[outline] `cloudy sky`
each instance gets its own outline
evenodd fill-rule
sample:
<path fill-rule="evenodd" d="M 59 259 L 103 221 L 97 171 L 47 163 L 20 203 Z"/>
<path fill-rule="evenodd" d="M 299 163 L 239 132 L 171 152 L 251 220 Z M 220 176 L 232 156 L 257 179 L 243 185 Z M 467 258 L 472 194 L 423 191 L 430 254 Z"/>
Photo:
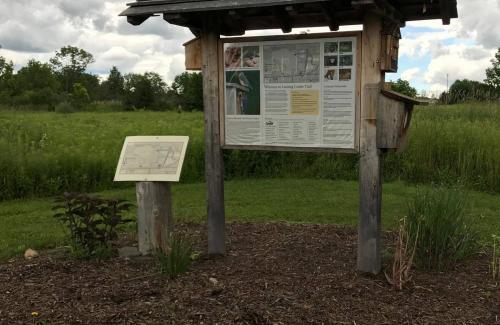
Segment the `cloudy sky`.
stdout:
<path fill-rule="evenodd" d="M 184 70 L 183 43 L 193 37 L 188 29 L 167 24 L 159 17 L 152 18 L 138 27 L 129 25 L 125 18 L 117 16 L 125 7 L 127 1 L 121 0 L 18 0 L 14 1 L 0 0 L 0 55 L 12 60 L 18 68 L 32 58 L 47 62 L 61 46 L 72 45 L 85 49 L 95 56 L 96 61 L 90 68 L 91 72 L 103 76 L 107 74 L 111 66 L 116 65 L 123 73 L 152 71 L 159 72 L 168 82 Z M 398 74 L 388 74 L 387 79 L 395 79 L 399 77 L 410 81 L 417 89 L 437 93 L 446 89 L 447 74 L 451 84 L 454 80 L 465 78 L 482 81 L 485 76 L 485 69 L 491 65 L 490 61 L 500 44 L 500 0 L 458 0 L 460 18 L 453 20 L 450 26 L 442 26 L 441 21 L 429 21 L 410 23 L 404 28 L 400 51 L 400 68 Z M 325 31 L 320 29 L 315 29 L 310 32 Z M 266 33 L 281 33 L 278 31 L 268 31 Z"/>

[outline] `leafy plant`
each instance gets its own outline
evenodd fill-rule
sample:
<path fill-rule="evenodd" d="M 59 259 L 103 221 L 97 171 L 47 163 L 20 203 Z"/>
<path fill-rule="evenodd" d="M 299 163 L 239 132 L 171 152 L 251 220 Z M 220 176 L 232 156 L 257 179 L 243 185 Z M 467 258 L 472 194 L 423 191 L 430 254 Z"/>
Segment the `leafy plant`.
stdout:
<path fill-rule="evenodd" d="M 408 223 L 406 227 L 410 243 L 415 243 L 415 258 L 416 264 L 422 267 L 441 270 L 457 262 L 462 261 L 474 253 L 477 247 L 479 236 L 473 225 L 473 221 L 467 214 L 468 205 L 467 196 L 464 192 L 458 189 L 448 189 L 440 187 L 427 190 L 418 190 L 414 200 L 408 204 Z"/>
<path fill-rule="evenodd" d="M 410 241 L 406 218 L 403 218 L 400 222 L 398 236 L 396 240 L 396 244 L 391 272 L 385 272 L 386 279 L 393 287 L 399 290 L 402 290 L 406 283 L 410 281 L 411 279 L 410 271 L 413 265 L 418 240 L 419 230 L 418 228 L 414 240 L 415 241 Z"/>
<path fill-rule="evenodd" d="M 107 253 L 111 240 L 117 239 L 117 226 L 133 221 L 124 217 L 123 213 L 129 210 L 133 205 L 125 200 L 109 199 L 94 197 L 79 193 L 70 193 L 66 192 L 60 198 L 56 199 L 53 210 L 57 212 L 53 216 L 68 227 L 72 241 L 72 248 L 75 255 L 79 257 L 96 256 L 101 257 Z"/>
<path fill-rule="evenodd" d="M 156 251 L 155 256 L 156 263 L 159 273 L 167 275 L 171 278 L 174 278 L 187 271 L 188 268 L 192 260 L 197 258 L 197 255 L 193 253 L 192 243 L 188 240 L 176 234 L 171 234 L 168 240 L 168 248 L 166 253 L 160 250 Z"/>

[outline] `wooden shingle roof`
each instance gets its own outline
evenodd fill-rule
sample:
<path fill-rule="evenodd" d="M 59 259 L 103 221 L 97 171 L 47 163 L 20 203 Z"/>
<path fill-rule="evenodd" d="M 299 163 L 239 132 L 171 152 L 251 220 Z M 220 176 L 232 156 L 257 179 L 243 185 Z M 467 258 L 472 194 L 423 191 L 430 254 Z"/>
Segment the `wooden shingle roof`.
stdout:
<path fill-rule="evenodd" d="M 449 24 L 451 18 L 457 18 L 457 0 L 138 0 L 128 4 L 128 8 L 120 14 L 126 17 L 131 24 L 138 25 L 153 15 L 162 14 L 165 20 L 170 23 L 187 27 L 196 30 L 201 28 L 201 15 L 211 14 L 219 23 L 220 30 L 223 35 L 241 35 L 247 30 L 280 28 L 287 32 L 296 27 L 305 27 L 328 26 L 333 30 L 337 30 L 340 25 L 362 24 L 364 13 L 368 10 L 373 11 L 383 16 L 388 20 L 399 22 L 402 26 L 407 21 L 434 19 L 442 19 L 444 24 Z"/>

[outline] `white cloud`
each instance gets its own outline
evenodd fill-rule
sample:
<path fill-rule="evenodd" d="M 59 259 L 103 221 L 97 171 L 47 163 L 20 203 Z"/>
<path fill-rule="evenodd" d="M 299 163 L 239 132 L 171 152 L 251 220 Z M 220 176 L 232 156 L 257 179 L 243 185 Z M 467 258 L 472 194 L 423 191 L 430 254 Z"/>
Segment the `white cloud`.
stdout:
<path fill-rule="evenodd" d="M 460 20 L 458 32 L 464 37 L 472 37 L 480 44 L 487 48 L 500 47 L 500 30 L 499 26 L 500 8 L 500 0 L 483 0 L 479 1 L 463 0 L 458 2 L 458 8 Z"/>
<path fill-rule="evenodd" d="M 117 16 L 125 7 L 125 2 L 118 0 L 87 0 L 83 1 L 65 0 L 54 0 L 50 2 L 35 0 L 1 1 L 0 20 L 0 54 L 15 63 L 17 69 L 32 58 L 46 62 L 61 46 L 72 45 L 85 49 L 94 55 L 96 62 L 89 67 L 92 72 L 103 76 L 114 64 L 124 73 L 133 72 L 156 71 L 169 81 L 173 79 L 171 71 L 179 71 L 179 66 L 183 66 L 183 59 L 178 58 L 184 54 L 183 43 L 193 37 L 188 29 L 167 24 L 161 17 L 153 17 L 138 27 L 129 25 L 124 17 Z M 170 64 L 177 65 L 171 68 Z"/>
<path fill-rule="evenodd" d="M 124 17 L 117 16 L 125 7 L 124 0 L 53 0 L 49 1 L 33 0 L 21 0 L 13 1 L 1 0 L 0 19 L 0 55 L 14 61 L 17 67 L 24 65 L 31 58 L 47 62 L 55 51 L 66 45 L 78 46 L 94 54 L 96 61 L 90 68 L 93 73 L 105 75 L 113 65 L 117 66 L 123 73 L 153 71 L 160 73 L 167 81 L 172 81 L 175 75 L 184 71 L 184 51 L 182 44 L 193 37 L 189 29 L 167 24 L 161 17 L 152 17 L 139 26 L 129 25 Z M 451 26 L 443 26 L 440 20 L 409 22 L 408 27 L 417 27 L 416 32 L 408 33 L 401 42 L 400 55 L 416 63 L 408 68 L 400 74 L 403 78 L 417 81 L 431 89 L 441 89 L 447 85 L 444 77 L 448 72 L 450 79 L 465 78 L 480 80 L 484 79 L 484 69 L 489 66 L 489 61 L 495 48 L 500 46 L 500 0 L 458 0 L 460 20 L 452 20 Z M 327 32 L 329 28 L 312 28 L 308 29 L 294 29 L 293 33 L 304 33 Z M 258 35 L 281 34 L 280 29 L 270 31 L 252 31 L 246 35 Z M 340 30 L 360 30 L 361 26 L 342 26 Z M 420 63 L 430 58 L 430 63 L 427 68 Z"/>
<path fill-rule="evenodd" d="M 463 1 L 458 2 L 459 19 L 454 19 L 449 26 L 442 26 L 441 20 L 414 22 L 408 23 L 408 27 L 416 27 L 416 31 L 404 33 L 406 37 L 401 41 L 400 56 L 406 56 L 406 61 L 415 61 L 414 65 L 401 73 L 401 77 L 416 80 L 433 93 L 438 93 L 446 90 L 448 76 L 450 86 L 456 79 L 467 79 L 483 81 L 485 77 L 485 70 L 491 65 L 490 61 L 500 44 L 500 0 L 483 0 L 480 5 L 477 1 Z M 421 66 L 421 61 L 431 61 L 426 68 Z M 417 69 L 422 70 L 417 73 Z"/>
<path fill-rule="evenodd" d="M 415 68 L 411 68 L 406 70 L 401 73 L 401 78 L 410 82 L 415 81 L 416 79 L 421 77 L 421 69 L 417 67 Z"/>
<path fill-rule="evenodd" d="M 437 89 L 445 90 L 447 83 L 447 77 L 449 78 L 450 84 L 458 79 L 469 79 L 482 81 L 485 77 L 485 71 L 490 65 L 490 57 L 492 57 L 494 53 L 490 51 L 489 55 L 481 55 L 481 57 L 469 57 L 470 48 L 460 45 L 448 47 L 449 52 L 433 58 L 424 76 L 425 81 L 433 87 Z M 471 47 L 479 52 L 484 52 L 483 48 L 479 46 Z"/>

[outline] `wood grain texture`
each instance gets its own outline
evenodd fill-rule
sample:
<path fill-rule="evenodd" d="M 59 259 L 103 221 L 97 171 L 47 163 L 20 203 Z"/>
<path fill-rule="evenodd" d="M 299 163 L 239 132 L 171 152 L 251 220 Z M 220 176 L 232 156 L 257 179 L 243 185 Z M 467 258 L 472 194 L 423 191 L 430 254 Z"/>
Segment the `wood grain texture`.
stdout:
<path fill-rule="evenodd" d="M 184 44 L 185 50 L 185 66 L 186 70 L 193 70 L 198 71 L 202 69 L 202 61 L 201 42 L 199 38 L 196 38 Z"/>
<path fill-rule="evenodd" d="M 382 95 L 379 98 L 377 117 L 377 147 L 380 149 L 398 149 L 401 145 L 401 140 L 403 136 L 404 128 L 407 115 L 406 104 L 403 102 L 388 98 Z"/>
<path fill-rule="evenodd" d="M 366 14 L 364 22 L 362 41 L 362 77 L 360 143 L 360 169 L 359 174 L 360 198 L 358 236 L 358 255 L 357 262 L 358 270 L 376 274 L 381 271 L 381 202 L 382 195 L 381 180 L 381 153 L 377 148 L 377 128 L 376 124 L 378 101 L 385 74 L 380 69 L 381 39 L 382 23 L 381 18 L 373 14 Z"/>
<path fill-rule="evenodd" d="M 200 20 L 198 14 L 208 13 L 208 11 L 224 13 L 228 11 L 238 11 L 239 19 L 247 29 L 279 28 L 282 23 L 282 16 L 273 16 L 273 11 L 277 8 L 281 10 L 290 8 L 292 27 L 330 26 L 333 30 L 341 25 L 358 24 L 362 23 L 364 14 L 373 10 L 392 19 L 395 12 L 405 21 L 432 19 L 443 19 L 443 23 L 449 23 L 450 18 L 458 18 L 457 5 L 457 0 L 442 0 L 438 1 L 418 0 L 399 0 L 383 1 L 365 0 L 361 1 L 357 0 L 348 1 L 342 0 L 213 0 L 171 1 L 165 0 L 145 1 L 139 0 L 128 4 L 128 8 L 119 15 L 131 17 L 143 17 L 147 18 L 155 14 L 181 14 L 186 16 L 179 19 L 166 19 L 170 22 L 188 27 L 200 28 Z"/>
<path fill-rule="evenodd" d="M 203 28 L 200 34 L 203 58 L 203 93 L 205 124 L 205 175 L 207 186 L 207 206 L 208 228 L 208 254 L 225 254 L 225 219 L 224 196 L 224 170 L 222 150 L 220 139 L 219 98 L 220 94 L 219 89 L 219 35 L 216 24 L 216 17 L 206 15 L 203 19 Z"/>
<path fill-rule="evenodd" d="M 170 183 L 166 182 L 138 182 L 136 185 L 137 205 L 138 243 L 140 252 L 145 255 L 153 251 L 158 249 L 164 252 L 168 252 L 168 238 L 173 229 L 172 196 Z"/>

